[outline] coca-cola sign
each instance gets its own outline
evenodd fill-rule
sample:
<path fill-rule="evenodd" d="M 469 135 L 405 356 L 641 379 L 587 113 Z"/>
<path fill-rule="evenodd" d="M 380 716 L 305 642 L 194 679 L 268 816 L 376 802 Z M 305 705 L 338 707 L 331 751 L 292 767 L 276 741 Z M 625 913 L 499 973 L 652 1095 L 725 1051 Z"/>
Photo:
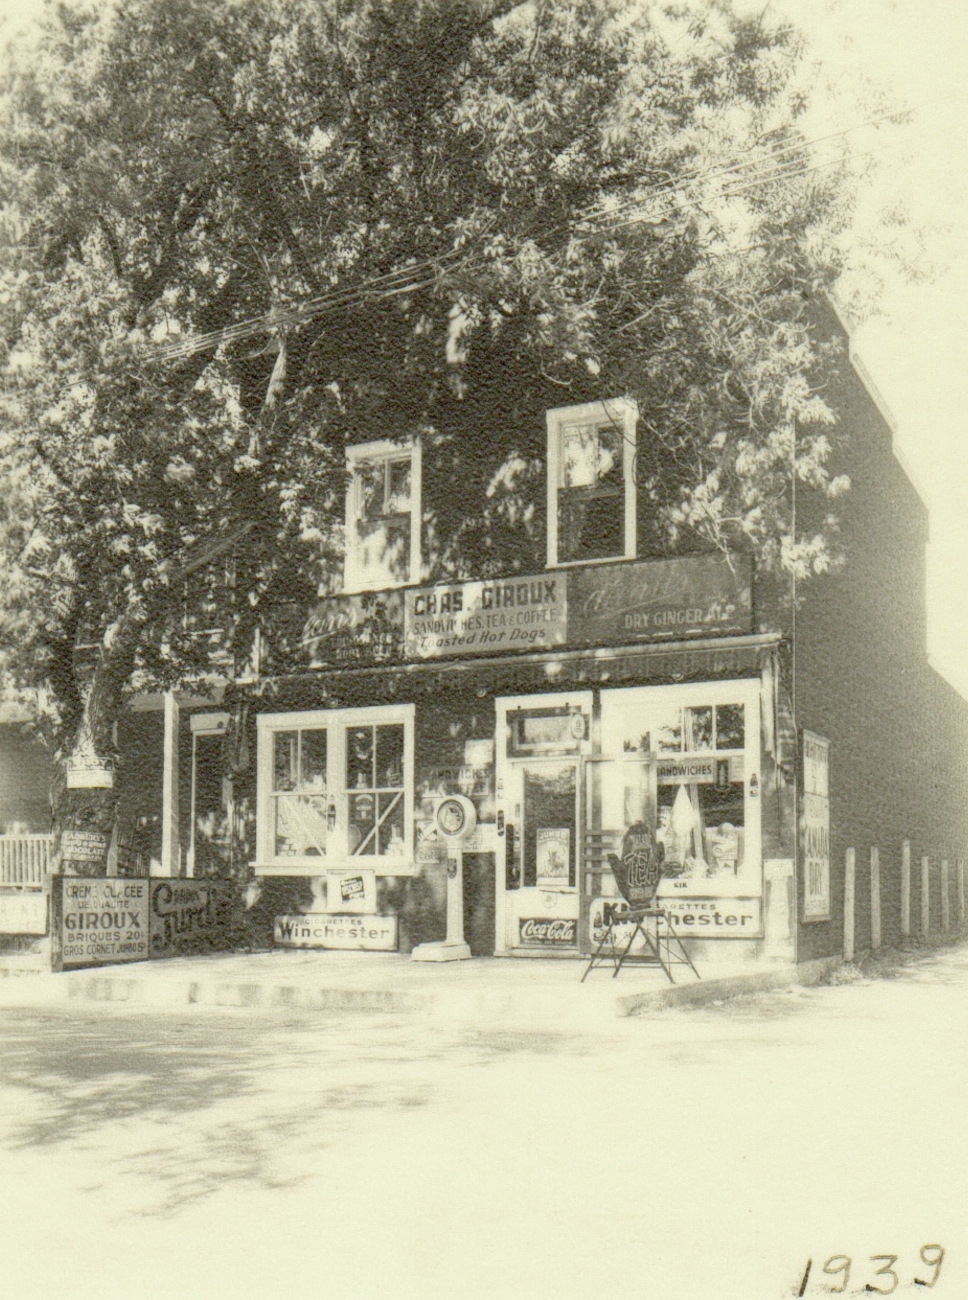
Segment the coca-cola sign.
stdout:
<path fill-rule="evenodd" d="M 545 947 L 557 947 L 561 946 L 574 947 L 576 943 L 576 920 L 572 918 L 522 918 L 519 924 L 520 942 L 522 946 Z"/>

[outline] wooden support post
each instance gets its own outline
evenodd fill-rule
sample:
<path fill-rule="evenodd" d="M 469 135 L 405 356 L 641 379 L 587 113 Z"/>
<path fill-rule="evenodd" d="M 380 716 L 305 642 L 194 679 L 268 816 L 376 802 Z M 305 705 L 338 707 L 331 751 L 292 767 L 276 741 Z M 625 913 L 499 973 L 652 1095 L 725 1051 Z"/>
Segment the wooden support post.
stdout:
<path fill-rule="evenodd" d="M 881 900 L 879 850 L 875 845 L 870 848 L 870 872 L 871 946 L 873 952 L 881 947 Z"/>
<path fill-rule="evenodd" d="M 963 859 L 959 859 L 957 863 L 956 874 L 958 921 L 959 927 L 963 927 L 965 922 L 965 863 Z"/>
<path fill-rule="evenodd" d="M 930 878 L 929 859 L 926 855 L 921 857 L 921 932 L 924 937 L 928 936 L 930 928 Z"/>
<path fill-rule="evenodd" d="M 902 842 L 900 923 L 900 931 L 902 938 L 909 938 L 911 933 L 911 848 L 910 841 L 906 839 Z"/>
<path fill-rule="evenodd" d="M 844 898 L 844 937 L 843 942 L 844 960 L 848 962 L 853 961 L 855 953 L 855 851 L 852 847 L 846 850 L 845 861 Z"/>
<path fill-rule="evenodd" d="M 180 875 L 179 799 L 179 705 L 173 692 L 166 692 L 164 698 L 163 780 L 162 787 L 162 830 L 161 861 L 162 875 L 175 877 Z"/>
<path fill-rule="evenodd" d="M 948 859 L 943 859 L 941 865 L 941 905 L 942 931 L 947 934 L 950 929 L 950 876 Z"/>

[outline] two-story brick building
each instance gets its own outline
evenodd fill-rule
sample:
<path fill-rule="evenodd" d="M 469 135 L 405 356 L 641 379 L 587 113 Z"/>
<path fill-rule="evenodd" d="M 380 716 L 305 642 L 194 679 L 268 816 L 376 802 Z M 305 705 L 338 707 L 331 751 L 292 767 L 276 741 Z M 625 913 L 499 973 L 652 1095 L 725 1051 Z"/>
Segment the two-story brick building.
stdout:
<path fill-rule="evenodd" d="M 461 863 L 464 932 L 474 955 L 587 955 L 618 892 L 602 855 L 641 822 L 662 846 L 666 870 L 660 893 L 697 960 L 805 960 L 842 951 L 846 850 L 855 849 L 854 907 L 859 949 L 871 942 L 870 854 L 877 849 L 882 940 L 897 939 L 902 925 L 901 874 L 914 862 L 907 904 L 920 917 L 922 881 L 937 893 L 944 881 L 953 915 L 964 902 L 959 864 L 968 848 L 968 705 L 928 666 L 925 637 L 926 510 L 894 450 L 891 424 L 845 341 L 841 370 L 829 374 L 827 394 L 845 429 L 835 468 L 852 479 L 839 511 L 845 564 L 795 590 L 760 578 L 751 557 L 716 553 L 652 557 L 636 466 L 649 449 L 632 403 L 612 395 L 544 412 L 542 485 L 529 504 L 544 553 L 501 573 L 500 556 L 482 557 L 481 572 L 434 582 L 434 543 L 424 501 L 443 465 L 431 430 L 404 441 L 372 438 L 349 447 L 344 570 L 312 608 L 299 612 L 295 652 L 280 658 L 269 639 L 260 670 L 241 683 L 211 685 L 194 695 L 140 700 L 118 736 L 129 760 L 122 778 L 122 820 L 158 874 L 252 874 L 262 894 L 254 909 L 281 943 L 400 950 L 444 937 L 449 881 Z M 796 504 L 803 528 L 825 504 L 803 492 Z M 466 837 L 450 836 L 445 814 L 470 818 Z"/>
<path fill-rule="evenodd" d="M 437 469 L 432 433 L 405 443 L 375 439 L 350 447 L 344 583 L 307 613 L 299 663 L 266 673 L 253 685 L 255 842 L 251 871 L 265 883 L 264 904 L 290 918 L 275 927 L 279 941 L 401 949 L 444 936 L 447 870 L 456 871 L 453 845 L 436 814 L 444 796 L 463 796 L 477 825 L 461 843 L 465 932 L 473 954 L 587 954 L 616 891 L 601 852 L 642 821 L 662 843 L 667 873 L 660 891 L 697 957 L 808 959 L 842 950 L 845 852 L 855 848 L 858 944 L 871 938 L 867 866 L 872 845 L 878 850 L 884 940 L 899 935 L 902 842 L 916 861 L 950 862 L 949 891 L 968 843 L 968 705 L 930 669 L 926 658 L 924 584 L 927 513 L 894 451 L 891 424 L 846 349 L 841 372 L 830 376 L 830 396 L 847 431 L 837 468 L 853 481 L 840 513 L 845 566 L 790 593 L 759 580 L 750 557 L 698 554 L 652 559 L 642 549 L 644 502 L 636 491 L 636 459 L 649 453 L 632 404 L 611 396 L 545 413 L 544 557 L 529 570 L 434 582 L 422 498 Z M 915 868 L 912 898 L 918 916 L 921 875 Z M 806 524 L 813 505 L 805 493 L 797 506 Z M 193 718 L 195 745 L 206 723 L 204 711 Z"/>

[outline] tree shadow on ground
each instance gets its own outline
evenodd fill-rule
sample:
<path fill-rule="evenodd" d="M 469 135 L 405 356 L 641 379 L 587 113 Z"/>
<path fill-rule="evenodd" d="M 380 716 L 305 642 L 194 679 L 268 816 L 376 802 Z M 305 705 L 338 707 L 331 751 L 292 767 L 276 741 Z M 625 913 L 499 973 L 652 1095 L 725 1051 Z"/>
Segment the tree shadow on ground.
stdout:
<path fill-rule="evenodd" d="M 97 1193 L 119 1177 L 131 1181 L 133 1213 L 166 1216 L 228 1187 L 274 1189 L 294 1186 L 316 1175 L 337 1137 L 372 1115 L 401 1114 L 432 1104 L 443 1085 L 442 1063 L 460 1069 L 480 1067 L 511 1056 L 585 1055 L 595 1046 L 581 1035 L 553 1030 L 453 1026 L 448 1032 L 389 1015 L 272 1015 L 91 1007 L 2 1010 L 0 1020 L 4 1043 L 0 1080 L 15 1101 L 4 1130 L 8 1151 L 88 1152 L 91 1176 L 80 1191 Z"/>
<path fill-rule="evenodd" d="M 8 1150 L 66 1150 L 81 1144 L 99 1157 L 91 1163 L 108 1179 L 115 1173 L 132 1174 L 164 1186 L 160 1213 L 213 1193 L 229 1183 L 273 1187 L 291 1185 L 300 1177 L 279 1170 L 278 1152 L 294 1146 L 304 1153 L 323 1149 L 356 1111 L 404 1111 L 428 1104 L 434 1092 L 422 1068 L 440 1054 L 417 1043 L 411 1052 L 399 1027 L 372 1016 L 365 1025 L 334 1017 L 301 1022 L 191 1014 L 177 1017 L 151 1013 L 9 1009 L 0 1015 L 4 1044 L 0 1081 L 17 1100 L 5 1125 Z"/>

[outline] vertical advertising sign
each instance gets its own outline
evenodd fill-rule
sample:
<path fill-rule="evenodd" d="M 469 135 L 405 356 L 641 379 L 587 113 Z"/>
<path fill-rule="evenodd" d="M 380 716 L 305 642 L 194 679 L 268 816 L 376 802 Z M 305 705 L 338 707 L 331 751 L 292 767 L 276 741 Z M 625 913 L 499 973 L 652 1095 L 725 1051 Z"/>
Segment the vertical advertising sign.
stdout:
<path fill-rule="evenodd" d="M 825 921 L 830 919 L 830 823 L 829 800 L 829 740 L 805 729 L 802 733 L 802 786 L 800 828 L 800 849 L 804 883 L 803 921 Z"/>
<path fill-rule="evenodd" d="M 149 955 L 148 880 L 65 877 L 60 879 L 59 914 L 56 929 L 63 968 L 146 959 Z"/>

